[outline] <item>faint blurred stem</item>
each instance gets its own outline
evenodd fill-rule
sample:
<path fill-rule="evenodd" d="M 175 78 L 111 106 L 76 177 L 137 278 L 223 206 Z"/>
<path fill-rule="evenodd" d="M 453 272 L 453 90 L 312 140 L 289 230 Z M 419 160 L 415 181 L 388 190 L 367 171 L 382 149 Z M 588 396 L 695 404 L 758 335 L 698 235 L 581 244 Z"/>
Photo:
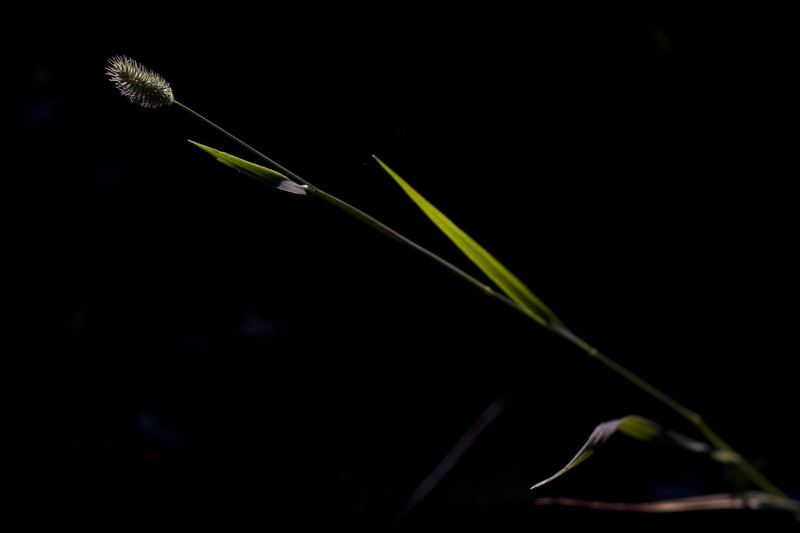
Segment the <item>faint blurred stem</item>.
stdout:
<path fill-rule="evenodd" d="M 272 166 L 306 187 L 309 193 L 335 206 L 380 232 L 429 257 L 456 275 L 480 290 L 485 294 L 494 298 L 584 350 L 588 355 L 677 413 L 695 426 L 716 449 L 727 452 L 732 459 L 732 463 L 747 477 L 760 488 L 766 492 L 779 497 L 785 497 L 784 493 L 772 483 L 756 468 L 737 453 L 706 424 L 700 415 L 689 409 L 643 379 L 606 356 L 560 324 L 542 324 L 541 319 L 509 298 L 427 249 L 423 247 L 359 209 L 346 202 L 315 187 L 297 175 L 177 100 L 173 100 L 174 104 L 193 115 L 251 152 Z M 800 513 L 794 513 L 795 518 L 800 522 Z"/>
<path fill-rule="evenodd" d="M 425 500 L 428 496 L 461 458 L 472 446 L 480 436 L 494 421 L 500 415 L 508 400 L 505 396 L 500 396 L 491 402 L 479 417 L 430 473 L 417 487 L 409 498 L 404 506 L 395 518 L 396 523 L 401 521 L 418 506 L 421 502 Z"/>

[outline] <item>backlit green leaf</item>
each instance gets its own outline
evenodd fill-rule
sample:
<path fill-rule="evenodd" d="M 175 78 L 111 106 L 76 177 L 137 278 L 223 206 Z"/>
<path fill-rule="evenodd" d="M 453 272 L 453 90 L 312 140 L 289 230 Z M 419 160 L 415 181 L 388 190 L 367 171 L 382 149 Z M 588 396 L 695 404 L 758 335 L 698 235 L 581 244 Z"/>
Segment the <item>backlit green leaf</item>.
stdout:
<path fill-rule="evenodd" d="M 271 169 L 250 162 L 232 155 L 192 141 L 188 141 L 190 142 L 213 156 L 219 161 L 228 166 L 259 181 L 290 193 L 301 195 L 306 195 L 307 191 L 304 187 L 281 174 Z"/>
<path fill-rule="evenodd" d="M 619 432 L 638 440 L 647 441 L 651 440 L 661 433 L 661 429 L 659 425 L 647 419 L 634 415 L 630 415 L 620 420 L 617 429 Z"/>
<path fill-rule="evenodd" d="M 401 187 L 416 204 L 445 235 L 511 299 L 540 324 L 548 326 L 564 326 L 558 317 L 513 274 L 487 251 L 456 225 L 384 163 L 375 156 L 376 160 L 382 167 Z"/>

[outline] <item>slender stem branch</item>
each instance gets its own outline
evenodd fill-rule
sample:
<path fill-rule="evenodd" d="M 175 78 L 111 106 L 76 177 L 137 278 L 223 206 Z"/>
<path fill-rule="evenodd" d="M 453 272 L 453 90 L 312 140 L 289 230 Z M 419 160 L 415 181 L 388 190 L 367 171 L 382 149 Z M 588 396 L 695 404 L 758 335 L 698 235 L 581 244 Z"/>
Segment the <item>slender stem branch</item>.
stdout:
<path fill-rule="evenodd" d="M 520 306 L 508 297 L 485 284 L 443 258 L 420 245 L 359 209 L 319 189 L 312 189 L 314 195 L 339 208 L 378 231 L 428 257 L 441 265 L 454 274 L 480 290 L 485 294 L 501 302 L 529 318 L 538 320 L 531 312 Z"/>
<path fill-rule="evenodd" d="M 173 103 L 184 110 L 188 112 L 207 124 L 267 162 L 276 169 L 282 172 L 298 182 L 305 185 L 310 186 L 310 184 L 292 172 L 241 140 L 195 111 L 174 99 Z"/>
<path fill-rule="evenodd" d="M 738 469 L 764 491 L 777 496 L 785 496 L 781 490 L 773 484 L 756 468 L 737 453 L 706 424 L 700 416 L 640 377 L 603 354 L 562 325 L 553 323 L 543 323 L 546 328 L 569 341 L 585 351 L 588 355 L 663 404 L 671 409 L 694 425 L 716 449 L 728 452 L 734 458 L 733 462 Z M 486 294 L 509 306 L 516 311 L 542 325 L 541 319 L 509 298 L 483 283 L 446 260 L 408 238 L 359 209 L 346 202 L 315 187 L 305 180 L 247 144 L 198 113 L 177 101 L 173 103 L 188 112 L 253 153 L 276 169 L 282 172 L 307 188 L 310 193 L 337 207 L 380 232 L 430 258 Z"/>
<path fill-rule="evenodd" d="M 591 348 L 587 353 L 592 357 L 642 390 L 673 410 L 680 415 L 696 425 L 701 419 L 696 413 L 689 409 L 629 370 L 595 349 Z"/>

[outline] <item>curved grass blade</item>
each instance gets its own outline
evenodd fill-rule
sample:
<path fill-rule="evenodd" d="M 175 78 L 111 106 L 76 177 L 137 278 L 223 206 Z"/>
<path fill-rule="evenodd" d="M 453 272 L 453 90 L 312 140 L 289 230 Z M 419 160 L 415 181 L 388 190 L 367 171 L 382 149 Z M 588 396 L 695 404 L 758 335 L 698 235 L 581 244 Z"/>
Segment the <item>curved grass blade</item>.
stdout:
<path fill-rule="evenodd" d="M 636 415 L 630 415 L 625 417 L 605 422 L 598 425 L 593 431 L 586 442 L 568 464 L 554 475 L 534 485 L 531 490 L 535 489 L 561 476 L 591 456 L 597 448 L 606 442 L 613 434 L 618 432 L 637 440 L 651 442 L 680 447 L 696 453 L 708 454 L 712 459 L 724 463 L 731 463 L 736 461 L 737 457 L 721 450 L 717 450 L 707 444 L 669 430 L 664 430 L 657 423 Z"/>
<path fill-rule="evenodd" d="M 602 423 L 597 426 L 590 435 L 588 439 L 571 461 L 554 475 L 535 484 L 531 489 L 532 490 L 542 486 L 561 476 L 591 456 L 597 448 L 607 441 L 618 429 L 620 424 L 626 419 L 622 418 Z"/>
<path fill-rule="evenodd" d="M 301 195 L 306 195 L 307 191 L 303 186 L 291 180 L 285 176 L 271 169 L 250 162 L 232 155 L 192 141 L 188 141 L 213 156 L 222 163 L 232 168 L 257 180 L 289 193 Z"/>
<path fill-rule="evenodd" d="M 511 299 L 527 312 L 534 319 L 542 325 L 563 327 L 561 320 L 511 272 L 488 252 L 422 196 L 390 168 L 377 157 L 373 156 L 385 171 L 393 178 L 415 203 L 446 236 Z"/>

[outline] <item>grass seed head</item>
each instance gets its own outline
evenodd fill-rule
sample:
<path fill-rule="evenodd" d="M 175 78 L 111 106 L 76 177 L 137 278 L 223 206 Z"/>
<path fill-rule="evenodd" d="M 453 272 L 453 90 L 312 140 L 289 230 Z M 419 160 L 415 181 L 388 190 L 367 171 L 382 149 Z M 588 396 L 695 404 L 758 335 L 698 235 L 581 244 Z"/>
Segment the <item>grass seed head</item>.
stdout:
<path fill-rule="evenodd" d="M 109 59 L 106 72 L 110 79 L 121 93 L 135 103 L 147 108 L 158 108 L 170 105 L 174 102 L 173 92 L 168 82 L 161 76 L 145 67 L 136 61 L 125 56 L 115 56 Z"/>

